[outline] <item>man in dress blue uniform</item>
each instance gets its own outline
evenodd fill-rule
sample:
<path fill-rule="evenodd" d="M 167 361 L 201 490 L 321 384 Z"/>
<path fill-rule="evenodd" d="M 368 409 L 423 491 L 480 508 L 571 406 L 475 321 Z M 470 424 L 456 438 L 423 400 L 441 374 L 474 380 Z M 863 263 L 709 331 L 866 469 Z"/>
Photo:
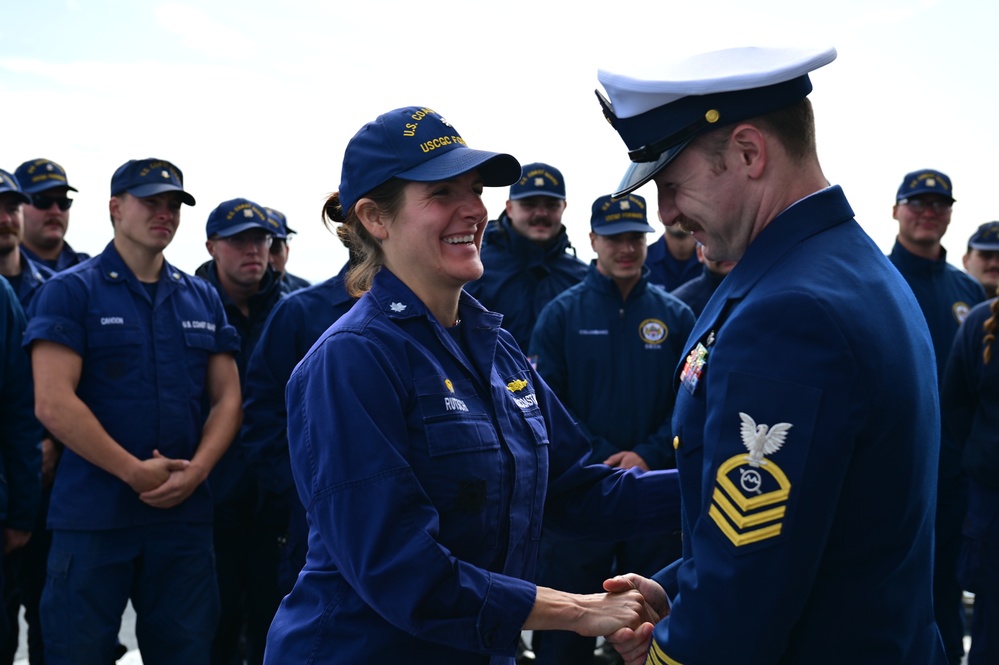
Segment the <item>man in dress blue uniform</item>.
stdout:
<path fill-rule="evenodd" d="M 262 494 L 276 498 L 287 514 L 285 532 L 281 542 L 278 575 L 279 592 L 282 597 L 290 591 L 305 560 L 308 531 L 304 509 L 296 492 L 291 470 L 287 434 L 287 410 L 285 400 L 285 387 L 294 368 L 324 331 L 352 307 L 355 301 L 346 291 L 345 279 L 349 264 L 345 264 L 337 275 L 319 284 L 295 291 L 280 300 L 273 309 L 248 363 L 244 394 L 244 419 L 239 441 L 248 464 L 255 473 Z"/>
<path fill-rule="evenodd" d="M 664 616 L 656 625 L 618 631 L 611 639 L 629 662 L 818 665 L 828 663 L 937 665 L 946 662 L 932 607 L 932 546 L 939 430 L 938 392 L 932 365 L 925 362 L 933 347 L 917 302 L 900 276 L 857 223 L 840 187 L 830 186 L 817 161 L 808 72 L 834 60 L 834 49 L 737 48 L 698 55 L 666 66 L 654 81 L 603 71 L 598 76 L 610 98 L 601 98 L 606 116 L 627 144 L 632 162 L 617 196 L 655 179 L 662 222 L 692 231 L 710 259 L 738 261 L 698 320 L 685 347 L 685 359 L 675 374 L 674 442 L 683 498 L 683 557 L 649 579 L 631 575 L 605 581 L 608 590 L 636 586 Z"/>
<path fill-rule="evenodd" d="M 267 630 L 281 598 L 277 586 L 279 543 L 283 525 L 276 497 L 261 493 L 244 457 L 242 448 L 237 439 L 213 471 L 211 483 L 215 501 L 215 555 L 222 609 L 218 632 L 212 647 L 212 662 L 216 665 L 230 665 L 239 650 L 240 634 L 245 633 L 246 656 L 251 665 L 262 662 Z M 281 227 L 279 221 L 266 213 L 264 207 L 244 198 L 237 198 L 220 203 L 208 217 L 206 228 L 206 247 L 212 259 L 197 271 L 218 291 L 228 320 L 241 336 L 237 362 L 241 386 L 245 384 L 247 364 L 272 310 L 287 289 L 269 263 L 269 249 Z"/>
<path fill-rule="evenodd" d="M 14 175 L 31 199 L 24 209 L 25 224 L 23 250 L 30 259 L 45 266 L 58 273 L 91 257 L 87 254 L 75 251 L 65 240 L 73 199 L 69 198 L 68 193 L 79 191 L 68 183 L 66 172 L 62 166 L 52 160 L 40 158 L 24 162 L 16 170 Z"/>
<path fill-rule="evenodd" d="M 932 168 L 907 173 L 897 191 L 892 215 L 899 223 L 899 233 L 889 258 L 912 289 L 928 325 L 934 349 L 938 380 L 942 379 L 955 334 L 971 308 L 985 299 L 984 289 L 976 280 L 948 263 L 946 250 L 940 243 L 949 225 L 954 202 L 952 180 L 945 174 Z M 966 509 L 966 486 L 958 456 L 947 447 L 942 447 L 940 459 L 934 564 L 934 608 L 950 663 L 958 665 L 963 655 L 963 617 L 962 590 L 957 580 L 957 563 L 961 541 L 961 525 Z"/>
<path fill-rule="evenodd" d="M 966 253 L 962 258 L 965 271 L 979 282 L 983 287 L 988 298 L 995 297 L 999 286 L 999 221 L 992 221 L 980 225 L 974 234 L 969 238 Z"/>
<path fill-rule="evenodd" d="M 487 225 L 482 243 L 481 256 L 484 272 L 482 277 L 466 285 L 465 290 L 490 310 L 503 315 L 503 328 L 509 331 L 523 350 L 527 349 L 534 326 L 540 311 L 558 294 L 581 281 L 587 273 L 587 265 L 577 258 L 561 219 L 567 206 L 565 182 L 561 172 L 553 166 L 538 162 L 523 166 L 521 180 L 511 185 L 505 211 Z"/>
<path fill-rule="evenodd" d="M 285 214 L 272 208 L 264 208 L 265 212 L 270 218 L 278 223 L 278 228 L 274 236 L 274 240 L 270 248 L 270 264 L 284 285 L 287 292 L 293 291 L 310 286 L 309 282 L 305 279 L 287 272 L 286 266 L 290 251 L 290 236 L 298 233 L 287 225 L 287 219 Z"/>
<path fill-rule="evenodd" d="M 17 179 L 0 168 L 0 274 L 8 280 L 15 291 L 22 307 L 26 308 L 38 287 L 53 274 L 51 270 L 36 263 L 28 257 L 23 246 L 24 222 L 23 208 L 32 199 L 21 188 Z"/>
<path fill-rule="evenodd" d="M 655 231 L 648 223 L 646 199 L 633 193 L 617 201 L 602 195 L 592 205 L 590 241 L 596 256 L 584 281 L 562 293 L 543 310 L 533 332 L 529 351 L 538 371 L 574 417 L 592 445 L 591 461 L 621 468 L 662 469 L 675 467 L 671 428 L 674 395 L 671 384 L 661 379 L 671 374 L 681 358 L 683 346 L 694 324 L 694 315 L 683 303 L 648 282 L 649 269 L 644 266 L 647 234 Z M 622 542 L 567 541 L 546 529 L 542 534 L 539 584 L 576 593 L 599 593 L 602 581 L 615 570 L 651 575 L 679 556 L 679 537 L 640 535 Z M 591 661 L 596 640 L 564 631 L 534 632 L 533 647 L 539 664 L 579 663 Z"/>
<path fill-rule="evenodd" d="M 227 324 L 219 297 L 204 281 L 184 274 L 165 261 L 162 253 L 176 234 L 182 202 L 193 206 L 194 198 L 183 189 L 182 172 L 168 161 L 150 158 L 126 162 L 112 175 L 109 208 L 115 237 L 101 254 L 48 280 L 32 301 L 24 343 L 31 351 L 36 390 L 36 411 L 43 425 L 66 446 L 54 483 L 47 524 L 54 531 L 41 610 L 46 664 L 105 665 L 113 660 L 121 615 L 129 598 L 136 612 L 136 631 L 143 663 L 206 663 L 220 608 L 213 563 L 211 494 L 205 480 L 239 429 L 241 403 L 237 370 L 232 354 L 239 348 L 236 332 Z"/>

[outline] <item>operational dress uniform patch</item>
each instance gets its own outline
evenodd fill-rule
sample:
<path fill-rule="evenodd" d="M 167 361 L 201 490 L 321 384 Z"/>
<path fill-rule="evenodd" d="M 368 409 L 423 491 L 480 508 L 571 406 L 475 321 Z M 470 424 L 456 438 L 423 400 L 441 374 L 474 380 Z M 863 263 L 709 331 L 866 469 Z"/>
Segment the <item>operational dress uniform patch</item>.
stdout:
<path fill-rule="evenodd" d="M 725 536 L 737 547 L 763 541 L 781 534 L 791 484 L 784 472 L 773 461 L 765 459 L 765 455 L 771 455 L 781 448 L 792 425 L 788 423 L 779 423 L 772 426 L 757 424 L 749 414 L 740 412 L 741 425 L 739 434 L 750 455 L 736 455 L 723 462 L 718 469 L 709 515 Z"/>
<path fill-rule="evenodd" d="M 958 301 L 952 307 L 952 311 L 955 319 L 959 325 L 963 323 L 969 314 L 971 308 L 966 302 Z"/>
<path fill-rule="evenodd" d="M 654 346 L 659 345 L 667 339 L 668 335 L 668 328 L 664 322 L 658 319 L 651 318 L 642 321 L 639 327 L 639 334 L 641 339 L 646 346 Z"/>

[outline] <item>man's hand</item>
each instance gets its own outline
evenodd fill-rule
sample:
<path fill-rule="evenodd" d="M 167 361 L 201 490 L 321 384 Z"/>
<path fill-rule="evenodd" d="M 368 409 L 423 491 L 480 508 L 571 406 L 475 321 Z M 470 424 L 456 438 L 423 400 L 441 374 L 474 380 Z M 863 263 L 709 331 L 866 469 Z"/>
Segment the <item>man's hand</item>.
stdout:
<path fill-rule="evenodd" d="M 627 665 L 641 665 L 645 662 L 655 622 L 669 614 L 669 604 L 665 592 L 657 582 L 632 573 L 606 580 L 603 585 L 606 591 L 614 593 L 625 592 L 632 589 L 639 591 L 654 615 L 635 629 L 624 627 L 607 636 L 606 639 L 622 657 Z"/>
<path fill-rule="evenodd" d="M 32 533 L 29 531 L 25 531 L 9 528 L 4 528 L 4 535 L 3 552 L 5 554 L 25 546 L 30 540 Z"/>
<path fill-rule="evenodd" d="M 603 463 L 611 467 L 628 469 L 637 467 L 645 471 L 649 471 L 649 467 L 642 457 L 632 451 L 620 451 L 607 458 Z"/>
<path fill-rule="evenodd" d="M 47 436 L 42 439 L 41 446 L 42 457 L 41 476 L 42 487 L 47 487 L 51 486 L 54 476 L 56 466 L 61 456 L 61 448 L 52 437 Z"/>
<path fill-rule="evenodd" d="M 161 460 L 169 462 L 184 462 L 183 466 L 178 468 L 171 468 L 168 477 L 163 483 L 156 487 L 140 493 L 139 498 L 145 503 L 153 507 L 164 509 L 174 507 L 188 498 L 205 479 L 207 475 L 198 467 L 185 460 L 170 460 L 154 450 L 152 461 Z"/>
<path fill-rule="evenodd" d="M 126 482 L 134 491 L 141 495 L 157 488 L 167 482 L 172 473 L 182 471 L 188 467 L 190 463 L 188 460 L 176 460 L 164 457 L 154 450 L 154 457 L 139 461 L 131 470 Z"/>

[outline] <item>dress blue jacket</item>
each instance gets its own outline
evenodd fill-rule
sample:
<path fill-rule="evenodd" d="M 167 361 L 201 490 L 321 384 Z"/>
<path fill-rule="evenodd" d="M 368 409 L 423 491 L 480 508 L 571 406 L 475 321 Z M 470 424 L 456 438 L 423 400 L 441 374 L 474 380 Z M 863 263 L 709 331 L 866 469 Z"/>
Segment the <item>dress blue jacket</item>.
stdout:
<path fill-rule="evenodd" d="M 562 293 L 541 312 L 531 340 L 529 355 L 535 360 L 537 370 L 574 417 L 594 448 L 591 463 L 601 463 L 611 455 L 624 450 L 636 452 L 653 470 L 675 467 L 671 418 L 675 396 L 669 380 L 681 358 L 686 340 L 694 325 L 694 315 L 687 306 L 661 289 L 648 283 L 644 275 L 624 301 L 615 282 L 600 273 L 593 262 L 584 281 Z"/>
<path fill-rule="evenodd" d="M 759 233 L 703 311 L 687 344 L 688 357 L 673 379 L 678 393 L 674 414 L 678 468 L 683 498 L 683 558 L 655 576 L 672 598 L 672 613 L 655 627 L 651 663 L 770 665 L 878 664 L 934 665 L 946 662 L 931 606 L 932 553 L 939 429 L 939 405 L 929 332 L 912 292 L 856 221 L 839 186 L 807 196 L 781 213 Z"/>
<path fill-rule="evenodd" d="M 479 301 L 489 310 L 503 315 L 502 327 L 510 332 L 522 350 L 526 350 L 537 318 L 544 306 L 566 289 L 580 282 L 586 275 L 587 265 L 577 258 L 564 227 L 551 244 L 543 247 L 518 234 L 504 211 L 498 219 L 489 223 L 484 233 L 481 251 L 484 274 L 477 280 L 466 285 L 465 290 Z"/>
<path fill-rule="evenodd" d="M 674 471 L 639 473 L 583 464 L 590 446 L 494 315 L 466 294 L 461 296 L 459 326 L 445 330 L 403 283 L 383 267 L 369 291 L 319 339 L 293 373 L 287 388 L 290 451 L 297 490 L 307 512 L 310 529 L 307 561 L 292 592 L 283 600 L 269 632 L 265 663 L 311 663 L 513 664 L 521 629 L 535 602 L 534 576 L 542 522 L 588 537 L 621 538 L 649 525 L 660 533 L 676 527 L 679 496 Z"/>
<path fill-rule="evenodd" d="M 33 530 L 41 499 L 41 442 L 43 429 L 35 417 L 30 360 L 21 343 L 26 326 L 25 315 L 10 284 L 0 276 L 0 481 L 0 524 L 7 527 L 27 531 Z"/>
<path fill-rule="evenodd" d="M 206 411 L 206 372 L 209 356 L 219 353 L 235 353 L 240 346 L 236 332 L 227 322 L 218 295 L 205 281 L 183 273 L 164 261 L 154 300 L 121 258 L 112 241 L 100 255 L 60 273 L 44 284 L 32 301 L 24 344 L 28 348 L 34 340 L 48 340 L 68 347 L 84 359 L 77 394 L 119 445 L 141 459 L 152 458 L 154 448 L 169 458 L 191 459 L 200 442 Z M 47 526 L 54 529 L 95 530 L 165 522 L 211 522 L 212 516 L 211 497 L 205 483 L 180 505 L 165 510 L 145 505 L 127 484 L 67 449 L 63 452 L 53 486 Z"/>
<path fill-rule="evenodd" d="M 248 363 L 244 395 L 244 418 L 239 440 L 248 463 L 256 473 L 262 490 L 277 494 L 295 491 L 288 451 L 285 387 L 293 369 L 327 328 L 349 310 L 355 301 L 346 292 L 344 281 L 347 268 L 346 264 L 338 275 L 319 284 L 296 291 L 281 299 L 273 309 Z"/>

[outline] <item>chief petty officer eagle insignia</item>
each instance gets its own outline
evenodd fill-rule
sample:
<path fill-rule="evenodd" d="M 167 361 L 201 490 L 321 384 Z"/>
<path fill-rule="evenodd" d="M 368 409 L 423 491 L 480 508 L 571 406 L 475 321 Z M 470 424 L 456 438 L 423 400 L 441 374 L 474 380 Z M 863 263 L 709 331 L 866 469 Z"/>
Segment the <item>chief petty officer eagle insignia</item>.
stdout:
<path fill-rule="evenodd" d="M 776 538 L 783 530 L 787 504 L 792 484 L 779 466 L 764 457 L 776 453 L 783 445 L 792 426 L 789 422 L 772 425 L 757 424 L 753 418 L 744 412 L 739 412 L 741 440 L 750 455 L 738 454 L 723 462 L 717 472 L 716 481 L 708 514 L 723 534 L 736 548 Z"/>

